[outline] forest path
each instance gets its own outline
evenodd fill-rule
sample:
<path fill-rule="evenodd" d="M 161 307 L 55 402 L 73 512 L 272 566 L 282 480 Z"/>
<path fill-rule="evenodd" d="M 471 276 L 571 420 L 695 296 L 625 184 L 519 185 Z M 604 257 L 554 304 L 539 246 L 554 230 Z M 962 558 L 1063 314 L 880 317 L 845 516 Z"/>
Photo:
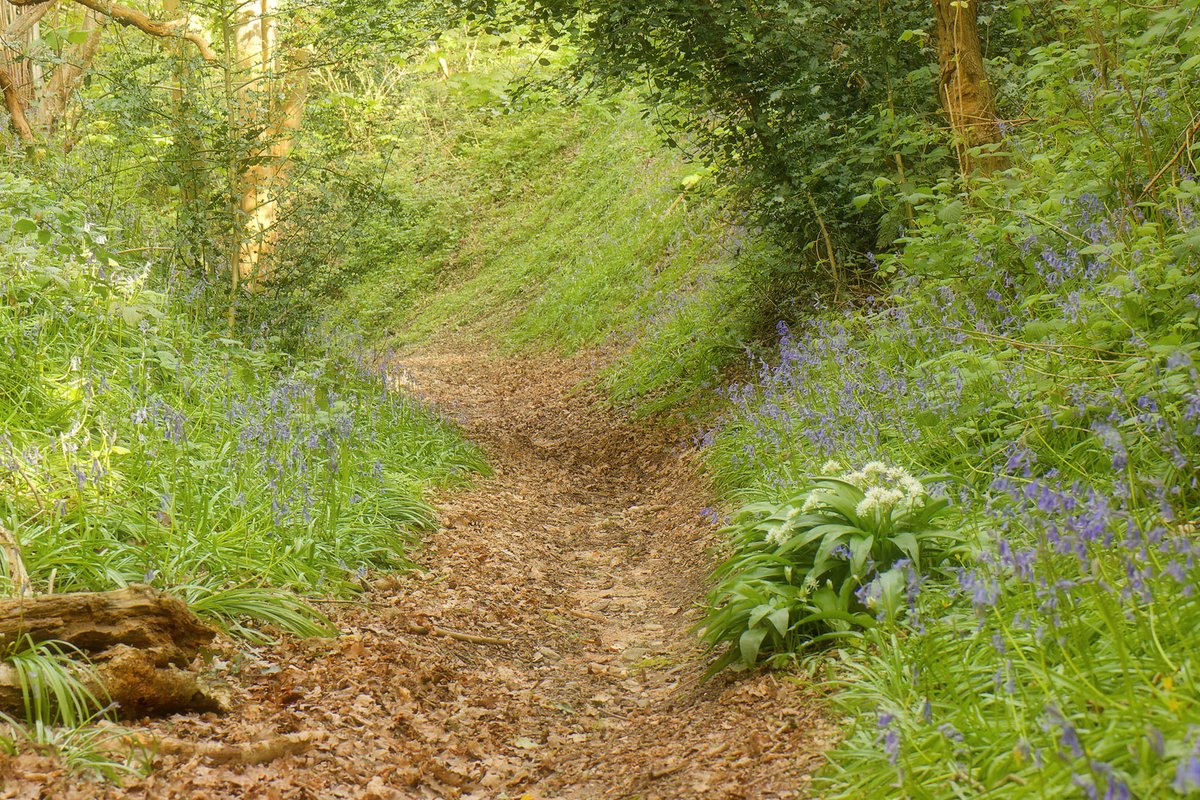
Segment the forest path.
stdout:
<path fill-rule="evenodd" d="M 586 357 L 496 357 L 474 343 L 413 352 L 403 362 L 411 387 L 458 421 L 485 450 L 496 473 L 469 488 L 445 492 L 438 502 L 443 527 L 419 556 L 421 571 L 377 581 L 365 605 L 333 606 L 343 635 L 335 640 L 294 641 L 262 650 L 239 665 L 241 696 L 239 719 L 182 717 L 153 725 L 155 732 L 185 739 L 244 741 L 292 731 L 318 731 L 324 740 L 309 752 L 259 765 L 221 766 L 162 755 L 158 771 L 115 792 L 110 797 L 362 798 L 369 800 L 420 798 L 629 798 L 785 798 L 798 796 L 835 734 L 814 691 L 782 675 L 720 676 L 705 684 L 700 679 L 709 661 L 692 633 L 715 532 L 699 518 L 709 494 L 680 431 L 632 423 L 611 411 L 585 386 L 596 366 Z"/>
<path fill-rule="evenodd" d="M 511 639 L 512 647 L 454 648 L 457 657 L 499 702 L 492 712 L 468 711 L 478 721 L 463 727 L 460 735 L 482 734 L 476 744 L 486 758 L 464 775 L 481 775 L 485 798 L 503 789 L 550 798 L 765 798 L 794 796 L 831 735 L 816 715 L 812 696 L 776 675 L 700 683 L 707 660 L 691 631 L 709 569 L 713 531 L 700 517 L 710 495 L 680 431 L 633 424 L 608 408 L 586 387 L 595 362 L 587 357 L 498 357 L 461 345 L 411 356 L 403 361 L 414 389 L 463 424 L 468 436 L 483 446 L 496 473 L 468 490 L 449 494 L 440 505 L 445 529 L 437 535 L 429 568 L 452 583 L 425 609 L 443 627 Z"/>

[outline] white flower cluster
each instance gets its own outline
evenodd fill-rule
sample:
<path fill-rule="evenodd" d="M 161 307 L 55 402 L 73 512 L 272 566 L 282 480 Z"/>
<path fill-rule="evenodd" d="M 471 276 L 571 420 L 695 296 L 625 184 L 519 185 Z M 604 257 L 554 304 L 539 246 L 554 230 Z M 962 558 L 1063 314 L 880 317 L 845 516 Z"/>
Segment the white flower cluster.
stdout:
<path fill-rule="evenodd" d="M 812 512 L 820 508 L 822 504 L 821 495 L 828 491 L 818 488 L 811 491 L 805 500 L 801 508 L 801 512 L 807 514 Z"/>
<path fill-rule="evenodd" d="M 926 487 L 903 468 L 891 467 L 880 461 L 868 462 L 861 470 L 845 473 L 842 465 L 835 461 L 828 461 L 821 469 L 821 475 L 836 477 L 862 490 L 865 496 L 855 508 L 858 517 L 864 517 L 874 514 L 885 515 L 898 508 L 904 511 L 911 511 L 921 507 L 925 504 Z M 806 514 L 819 510 L 825 505 L 824 496 L 833 492 L 831 488 L 817 487 L 808 494 L 799 512 Z M 790 516 L 796 516 L 794 510 Z"/>
<path fill-rule="evenodd" d="M 885 515 L 897 507 L 907 512 L 924 506 L 926 491 L 924 485 L 903 468 L 890 467 L 882 462 L 874 461 L 865 465 L 861 470 L 847 474 L 842 479 L 864 491 L 864 497 L 855 508 L 859 518 L 875 514 Z"/>

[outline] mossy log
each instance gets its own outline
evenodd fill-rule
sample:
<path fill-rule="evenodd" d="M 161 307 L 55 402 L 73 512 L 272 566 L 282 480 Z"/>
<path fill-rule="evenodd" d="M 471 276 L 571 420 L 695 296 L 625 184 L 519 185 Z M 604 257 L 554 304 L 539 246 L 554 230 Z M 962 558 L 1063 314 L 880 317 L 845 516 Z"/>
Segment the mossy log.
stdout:
<path fill-rule="evenodd" d="M 113 702 L 119 714 L 125 718 L 190 711 L 225 711 L 229 704 L 216 687 L 208 685 L 189 666 L 202 647 L 211 642 L 217 632 L 199 620 L 181 600 L 141 585 L 124 589 L 97 593 L 53 594 L 0 600 L 0 647 L 20 646 L 22 641 L 67 643 L 82 652 L 92 664 L 80 666 L 79 675 L 100 700 Z M 0 668 L 0 710 L 21 712 L 25 705 L 15 669 L 4 664 Z"/>

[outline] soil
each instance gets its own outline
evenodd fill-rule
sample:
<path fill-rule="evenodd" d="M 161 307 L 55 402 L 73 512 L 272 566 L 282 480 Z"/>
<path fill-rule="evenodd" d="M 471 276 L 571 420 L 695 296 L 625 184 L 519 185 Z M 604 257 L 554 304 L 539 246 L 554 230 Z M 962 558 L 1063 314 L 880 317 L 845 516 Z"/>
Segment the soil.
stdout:
<path fill-rule="evenodd" d="M 327 606 L 343 632 L 336 640 L 290 640 L 262 649 L 227 643 L 215 666 L 231 681 L 239 709 L 232 715 L 179 716 L 138 725 L 139 733 L 176 742 L 156 755 L 154 772 L 116 786 L 68 774 L 57 760 L 33 754 L 0 760 L 0 798 L 360 798 L 367 800 L 414 798 L 629 798 L 786 798 L 802 796 L 810 776 L 837 735 L 819 692 L 800 676 L 777 673 L 729 674 L 701 680 L 711 660 L 692 632 L 714 554 L 715 532 L 700 516 L 711 496 L 682 429 L 629 422 L 588 388 L 595 357 L 497 356 L 475 343 L 421 350 L 404 361 L 412 386 L 452 417 L 485 449 L 496 474 L 438 498 L 442 530 L 431 536 L 416 571 L 377 580 L 363 602 Z M 303 747 L 280 749 L 287 754 L 255 765 L 273 737 L 302 733 Z M 227 746 L 246 742 L 245 757 Z"/>

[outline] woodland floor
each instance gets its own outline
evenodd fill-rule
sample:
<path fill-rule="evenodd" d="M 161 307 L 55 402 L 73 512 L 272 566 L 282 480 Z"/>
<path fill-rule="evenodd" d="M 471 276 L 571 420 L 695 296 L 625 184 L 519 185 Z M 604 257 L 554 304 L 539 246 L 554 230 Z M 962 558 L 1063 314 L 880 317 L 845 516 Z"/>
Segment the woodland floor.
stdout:
<path fill-rule="evenodd" d="M 261 764 L 222 765 L 197 756 L 158 755 L 154 772 L 118 788 L 67 776 L 57 762 L 33 754 L 0 761 L 0 798 L 398 798 L 782 798 L 799 796 L 836 732 L 817 693 L 797 678 L 768 673 L 700 680 L 709 660 L 690 632 L 711 560 L 712 530 L 699 516 L 709 494 L 681 431 L 631 423 L 605 408 L 585 386 L 595 364 L 591 358 L 497 357 L 473 345 L 422 350 L 405 361 L 414 389 L 465 424 L 466 433 L 485 448 L 496 475 L 439 498 L 443 530 L 432 535 L 417 572 L 377 581 L 365 603 L 331 606 L 344 635 L 334 640 L 289 641 L 242 656 L 229 646 L 223 666 L 238 695 L 238 711 L 229 717 L 183 716 L 144 724 L 146 732 L 188 741 L 247 743 L 286 733 L 309 732 L 320 738 L 310 750 Z M 433 630 L 487 637 L 487 641 L 461 641 Z"/>

